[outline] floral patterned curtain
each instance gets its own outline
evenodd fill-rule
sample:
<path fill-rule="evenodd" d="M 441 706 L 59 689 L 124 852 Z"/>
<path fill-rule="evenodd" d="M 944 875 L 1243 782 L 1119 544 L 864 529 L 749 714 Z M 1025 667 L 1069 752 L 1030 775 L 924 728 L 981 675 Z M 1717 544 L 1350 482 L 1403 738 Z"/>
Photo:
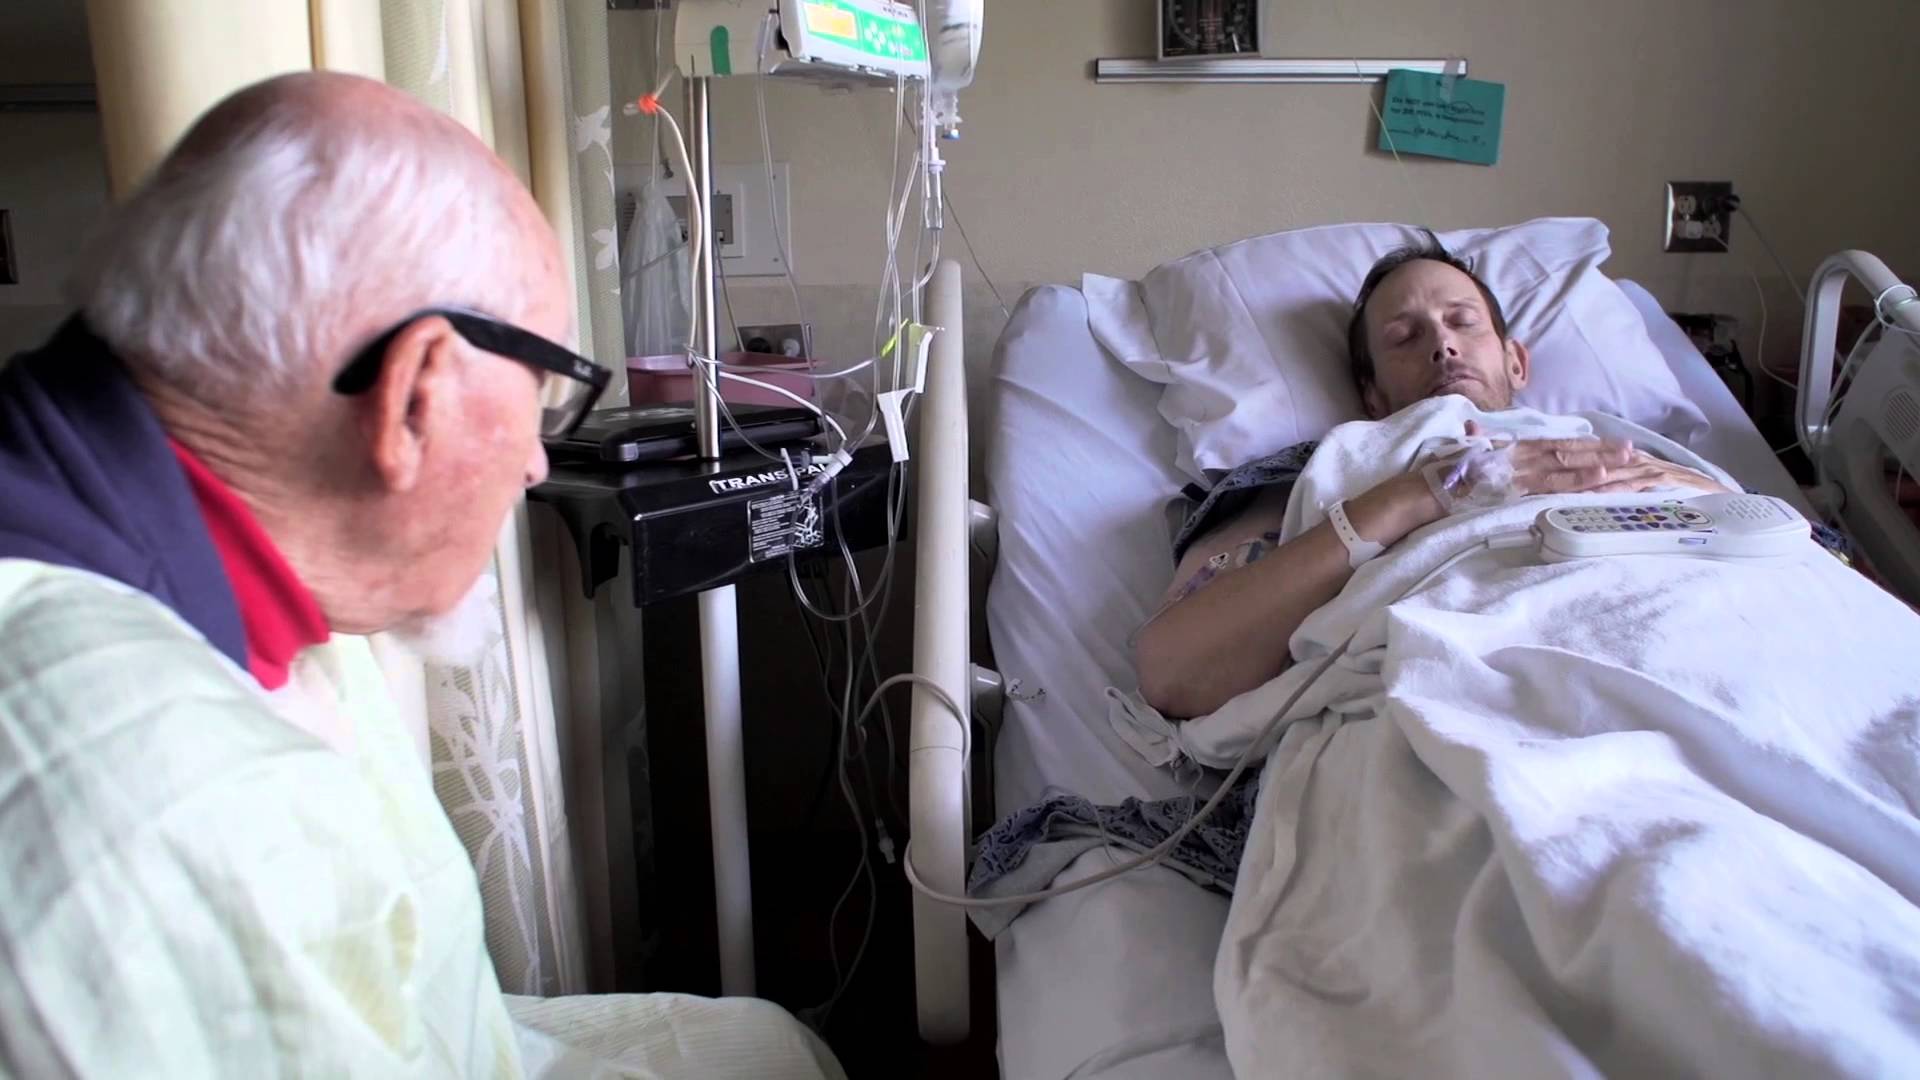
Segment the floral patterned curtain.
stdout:
<path fill-rule="evenodd" d="M 625 355 L 620 289 L 615 181 L 611 144 L 613 108 L 609 58 L 607 4 L 602 0 L 551 0 L 562 4 L 569 108 L 573 118 L 574 174 L 582 223 L 576 260 L 582 345 L 594 359 L 622 373 Z M 616 379 L 619 401 L 625 401 L 625 380 Z"/>
<path fill-rule="evenodd" d="M 436 792 L 473 862 L 482 892 L 488 946 L 501 987 L 509 992 L 547 996 L 587 990 L 577 877 L 559 758 L 554 680 L 548 672 L 546 634 L 532 596 L 536 583 L 524 506 L 505 525 L 491 570 L 497 583 L 500 636 L 485 657 L 470 666 L 425 665 L 423 676 L 427 747 Z M 559 0 L 378 0 L 386 80 L 461 120 L 487 141 L 532 185 L 544 208 L 554 203 L 574 212 L 558 215 L 563 224 L 593 219 L 577 193 L 595 186 L 579 183 L 580 168 L 538 170 L 530 163 L 532 124 L 569 118 L 535 116 L 535 102 L 565 100 L 561 94 L 531 92 L 535 66 L 523 64 L 522 33 L 526 18 L 547 15 L 537 7 Z M 582 351 L 600 353 L 589 337 L 590 273 L 584 272 L 582 237 L 562 235 L 573 254 L 573 280 L 582 305 Z M 565 192 L 542 192 L 540 181 L 566 176 Z M 612 308 L 618 312 L 617 273 Z"/>

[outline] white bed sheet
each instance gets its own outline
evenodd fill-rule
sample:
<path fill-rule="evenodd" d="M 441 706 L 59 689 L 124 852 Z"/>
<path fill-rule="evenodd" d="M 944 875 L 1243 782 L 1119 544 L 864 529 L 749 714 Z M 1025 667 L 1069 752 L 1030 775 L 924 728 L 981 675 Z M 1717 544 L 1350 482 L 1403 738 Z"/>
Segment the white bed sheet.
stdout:
<path fill-rule="evenodd" d="M 1186 481 L 1174 468 L 1174 433 L 1155 411 L 1160 388 L 1128 372 L 1102 350 L 1087 327 L 1085 300 L 1076 288 L 1043 285 L 1021 299 L 996 349 L 983 425 L 987 497 L 1000 513 L 1000 556 L 985 609 L 999 670 L 1015 686 L 995 748 L 995 795 L 998 813 L 1028 804 L 1055 786 L 1107 803 L 1131 796 L 1161 798 L 1184 790 L 1169 774 L 1150 767 L 1111 733 L 1106 720 L 1105 687 L 1134 685 L 1126 635 L 1150 613 L 1170 575 L 1166 505 Z M 1082 1074 L 1097 1076 L 1230 1076 L 1223 1048 L 1197 1034 L 1213 1014 L 1210 974 L 1228 902 L 1158 868 L 1036 906 L 1014 923 L 996 944 L 1002 1076 L 1010 1080 L 1063 1077 L 1088 1059 L 1136 1037 L 1168 1049 Z M 1621 283 L 1680 382 L 1712 425 L 1689 445 L 1756 489 L 1804 504 L 1795 485 L 1723 383 L 1644 289 Z M 1074 864 L 1062 881 L 1104 866 L 1104 855 L 1093 851 Z"/>
<path fill-rule="evenodd" d="M 1077 289 L 1047 285 L 1029 292 L 1016 307 L 996 351 L 983 424 L 988 499 L 1000 512 L 1000 555 L 985 609 L 1000 671 L 1015 688 L 995 748 L 996 805 L 1008 810 L 1037 799 L 1051 783 L 1102 801 L 1177 794 L 1180 786 L 1112 738 L 1105 719 L 1104 689 L 1131 678 L 1125 629 L 1142 623 L 1170 572 L 1163 506 L 1184 482 L 1174 470 L 1174 432 L 1155 411 L 1159 388 L 1112 362 L 1088 331 L 1085 300 Z M 1135 1035 L 1165 1048 L 1080 1074 L 1106 1078 L 1231 1077 L 1211 991 L 1212 965 L 1229 903 L 1166 869 L 1154 868 L 1030 908 L 996 942 L 997 1017 L 1002 1080 L 1060 1080 L 1097 1055 L 1121 1052 Z M 1106 866 L 1104 851 L 1084 854 L 1059 879 L 1068 881 Z"/>

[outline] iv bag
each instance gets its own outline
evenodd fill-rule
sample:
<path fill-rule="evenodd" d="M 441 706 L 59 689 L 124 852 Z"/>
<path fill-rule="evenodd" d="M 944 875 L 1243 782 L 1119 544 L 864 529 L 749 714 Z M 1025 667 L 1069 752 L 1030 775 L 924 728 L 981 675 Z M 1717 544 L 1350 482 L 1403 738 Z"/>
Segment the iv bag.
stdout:
<path fill-rule="evenodd" d="M 635 212 L 625 243 L 621 295 L 627 357 L 673 355 L 685 349 L 691 328 L 689 251 L 682 237 L 680 223 L 657 182 L 650 182 L 638 193 Z"/>

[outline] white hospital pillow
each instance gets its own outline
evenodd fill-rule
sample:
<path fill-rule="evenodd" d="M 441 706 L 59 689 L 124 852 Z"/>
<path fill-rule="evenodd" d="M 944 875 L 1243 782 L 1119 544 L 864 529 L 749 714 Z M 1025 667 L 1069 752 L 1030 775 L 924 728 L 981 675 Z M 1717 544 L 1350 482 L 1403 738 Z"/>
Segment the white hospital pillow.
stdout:
<path fill-rule="evenodd" d="M 1363 413 L 1349 374 L 1345 332 L 1353 299 L 1366 273 L 1381 255 L 1424 238 L 1413 226 L 1355 223 L 1282 232 L 1211 248 L 1162 265 L 1137 282 L 1087 275 L 1083 281 L 1092 331 L 1104 347 L 1131 370 L 1165 387 L 1157 408 L 1179 433 L 1177 467 L 1198 479 L 1311 438 Z M 1686 444 L 1709 426 L 1703 414 L 1685 395 L 1628 298 L 1597 268 L 1610 255 L 1605 224 L 1587 218 L 1548 218 L 1504 228 L 1439 233 L 1447 249 L 1470 260 L 1501 302 L 1513 334 L 1532 350 L 1531 380 L 1516 403 L 1551 412 L 1597 411 L 1623 417 Z"/>

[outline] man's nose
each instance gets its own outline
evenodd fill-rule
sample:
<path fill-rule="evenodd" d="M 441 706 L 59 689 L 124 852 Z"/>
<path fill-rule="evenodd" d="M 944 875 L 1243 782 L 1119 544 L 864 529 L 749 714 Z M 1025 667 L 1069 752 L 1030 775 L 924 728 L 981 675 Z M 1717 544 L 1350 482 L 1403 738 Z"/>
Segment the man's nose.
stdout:
<path fill-rule="evenodd" d="M 534 450 L 526 465 L 524 480 L 524 486 L 529 489 L 541 483 L 547 478 L 549 471 L 549 463 L 543 444 L 536 441 Z"/>
<path fill-rule="evenodd" d="M 1429 360 L 1436 364 L 1443 363 L 1450 359 L 1457 359 L 1461 354 L 1449 336 L 1443 333 L 1436 339 L 1435 347 Z"/>

